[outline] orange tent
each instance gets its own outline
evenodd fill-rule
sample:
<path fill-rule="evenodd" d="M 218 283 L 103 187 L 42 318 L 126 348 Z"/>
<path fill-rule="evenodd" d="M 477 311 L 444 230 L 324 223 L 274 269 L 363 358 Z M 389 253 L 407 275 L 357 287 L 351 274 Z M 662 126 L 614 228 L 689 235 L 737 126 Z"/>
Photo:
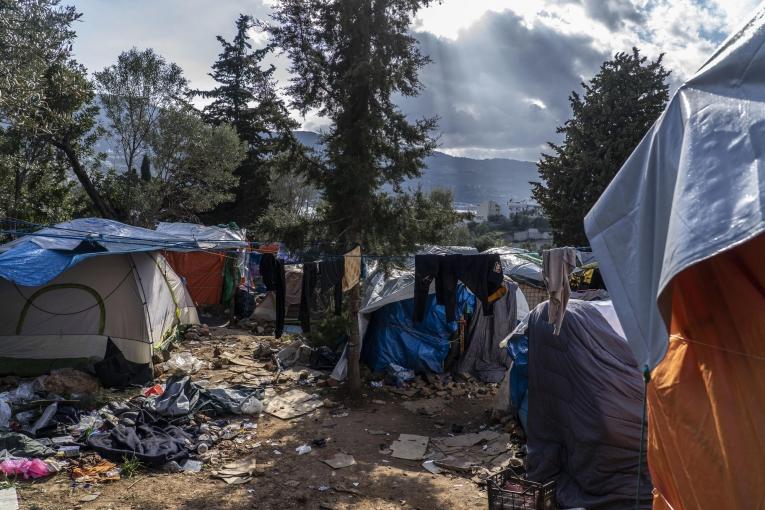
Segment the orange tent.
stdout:
<path fill-rule="evenodd" d="M 195 305 L 212 305 L 219 304 L 221 299 L 223 284 L 225 256 L 221 253 L 197 251 L 199 252 L 165 252 L 164 256 L 175 272 L 185 280 L 187 288 Z"/>

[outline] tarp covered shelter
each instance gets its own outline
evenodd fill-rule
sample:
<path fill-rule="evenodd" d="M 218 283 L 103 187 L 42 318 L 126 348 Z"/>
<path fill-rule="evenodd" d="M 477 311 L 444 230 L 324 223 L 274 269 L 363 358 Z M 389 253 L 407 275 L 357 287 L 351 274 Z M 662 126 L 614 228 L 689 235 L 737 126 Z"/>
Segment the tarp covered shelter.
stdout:
<path fill-rule="evenodd" d="M 562 508 L 582 507 L 591 510 L 626 510 L 635 508 L 635 494 L 640 453 L 643 399 L 642 377 L 627 342 L 613 326 L 613 317 L 608 317 L 609 304 L 571 300 L 568 304 L 559 336 L 553 334 L 553 326 L 548 323 L 548 301 L 539 305 L 528 315 L 528 375 L 527 466 L 529 478 L 536 481 L 556 480 L 558 501 Z M 651 482 L 646 465 L 640 469 L 642 478 L 639 508 L 650 508 Z"/>
<path fill-rule="evenodd" d="M 729 38 L 690 80 L 680 87 L 662 114 L 585 219 L 585 228 L 617 312 L 640 367 L 652 370 L 648 387 L 649 463 L 655 487 L 654 509 L 765 508 L 763 424 L 765 420 L 765 313 L 765 235 L 765 50 L 765 12 L 761 7 L 754 16 Z"/>
<path fill-rule="evenodd" d="M 160 222 L 155 231 L 182 238 L 194 240 L 199 250 L 183 252 L 166 252 L 165 256 L 177 274 L 184 278 L 189 292 L 196 305 L 213 305 L 220 304 L 223 292 L 226 256 L 236 256 L 236 250 L 247 248 L 246 231 L 242 229 L 214 226 L 208 226 L 186 223 L 170 223 Z"/>
<path fill-rule="evenodd" d="M 368 268 L 368 275 L 364 283 L 364 295 L 362 299 L 362 306 L 358 316 L 360 334 L 362 345 L 375 313 L 388 305 L 392 305 L 391 309 L 384 312 L 389 320 L 389 324 L 408 324 L 409 329 L 425 328 L 431 332 L 442 331 L 431 338 L 431 344 L 444 341 L 445 331 L 449 329 L 446 322 L 444 307 L 435 304 L 434 298 L 429 301 L 426 313 L 428 320 L 434 322 L 423 325 L 412 325 L 412 313 L 406 311 L 414 296 L 414 257 L 411 257 L 411 264 L 405 264 L 405 268 L 386 271 L 382 269 Z M 420 254 L 476 254 L 478 250 L 461 247 L 447 247 L 429 246 L 422 249 Z M 332 373 L 332 377 L 338 380 L 344 380 L 347 373 L 347 349 Z M 520 290 L 516 290 L 516 303 L 518 319 L 529 312 L 526 300 Z M 405 342 L 401 336 L 396 340 L 401 344 L 417 345 L 416 337 L 411 338 L 412 342 Z M 388 334 L 404 335 L 404 329 L 397 328 L 397 332 Z M 435 292 L 435 283 L 430 288 L 431 298 Z"/>
<path fill-rule="evenodd" d="M 129 361 L 142 364 L 151 364 L 152 347 L 161 343 L 177 324 L 198 323 L 196 310 L 181 280 L 158 252 L 164 248 L 194 249 L 193 242 L 112 221 L 99 219 L 81 219 L 46 228 L 5 245 L 0 256 L 0 355 L 0 372 L 22 374 L 40 373 L 59 366 L 83 366 L 103 358 L 109 337 Z"/>

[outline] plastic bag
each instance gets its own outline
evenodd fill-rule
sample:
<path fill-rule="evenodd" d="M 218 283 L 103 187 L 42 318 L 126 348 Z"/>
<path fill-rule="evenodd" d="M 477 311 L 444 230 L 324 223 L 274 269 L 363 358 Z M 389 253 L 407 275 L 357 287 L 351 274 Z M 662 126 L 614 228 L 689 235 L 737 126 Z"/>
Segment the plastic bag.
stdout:
<path fill-rule="evenodd" d="M 9 423 L 12 416 L 12 410 L 9 404 L 4 400 L 0 399 L 0 428 L 5 428 L 6 430 L 9 426 Z"/>
<path fill-rule="evenodd" d="M 394 380 L 396 386 L 401 386 L 407 382 L 413 380 L 415 376 L 414 371 L 413 371 L 392 363 L 390 363 L 387 368 L 388 375 L 390 375 Z"/>
<path fill-rule="evenodd" d="M 165 368 L 169 374 L 176 374 L 180 375 L 193 374 L 199 371 L 203 366 L 203 362 L 194 356 L 189 352 L 181 352 L 173 355 L 165 364 Z"/>
<path fill-rule="evenodd" d="M 0 463 L 0 470 L 8 476 L 13 476 L 22 475 L 24 479 L 35 478 L 39 478 L 47 476 L 51 473 L 50 467 L 46 463 L 39 459 L 28 459 L 21 458 L 17 459 L 9 459 Z"/>
<path fill-rule="evenodd" d="M 243 401 L 240 407 L 241 413 L 248 415 L 255 415 L 260 414 L 263 410 L 263 406 L 262 402 L 253 395 Z"/>

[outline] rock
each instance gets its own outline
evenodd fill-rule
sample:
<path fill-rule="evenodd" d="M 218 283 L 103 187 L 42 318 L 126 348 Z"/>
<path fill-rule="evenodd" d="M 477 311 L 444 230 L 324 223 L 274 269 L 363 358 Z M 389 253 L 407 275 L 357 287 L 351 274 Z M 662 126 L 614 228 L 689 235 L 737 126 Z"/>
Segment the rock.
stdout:
<path fill-rule="evenodd" d="M 209 327 L 207 324 L 203 324 L 199 327 L 200 333 L 201 335 L 206 336 L 210 336 L 211 334 Z"/>
<path fill-rule="evenodd" d="M 256 328 L 256 332 L 261 335 L 264 334 L 265 330 L 266 329 L 262 326 L 257 326 Z"/>
<path fill-rule="evenodd" d="M 440 391 L 436 391 L 436 395 L 440 397 L 446 397 L 448 394 L 449 393 L 445 390 L 438 390 Z"/>
<path fill-rule="evenodd" d="M 308 371 L 307 370 L 303 370 L 299 372 L 298 377 L 298 381 L 303 381 L 308 379 L 310 375 Z"/>
<path fill-rule="evenodd" d="M 338 406 L 338 403 L 333 401 L 330 399 L 324 399 L 323 402 L 324 407 L 329 409 L 334 408 Z"/>
<path fill-rule="evenodd" d="M 218 358 L 221 356 L 222 352 L 222 351 L 219 346 L 216 345 L 213 350 L 213 357 Z"/>

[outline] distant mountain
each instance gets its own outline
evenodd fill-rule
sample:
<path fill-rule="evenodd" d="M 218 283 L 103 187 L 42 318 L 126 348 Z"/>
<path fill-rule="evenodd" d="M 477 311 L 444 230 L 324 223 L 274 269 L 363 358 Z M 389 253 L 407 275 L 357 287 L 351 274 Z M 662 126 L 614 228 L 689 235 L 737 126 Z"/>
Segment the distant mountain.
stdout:
<path fill-rule="evenodd" d="M 530 181 L 538 181 L 539 177 L 535 163 L 510 159 L 476 159 L 461 157 L 455 157 L 437 151 L 425 160 L 426 169 L 420 179 L 408 180 L 405 186 L 413 189 L 420 185 L 423 190 L 429 191 L 435 188 L 445 188 L 453 190 L 455 203 L 478 204 L 487 200 L 493 200 L 506 207 L 508 199 L 523 200 L 531 197 Z M 295 133 L 299 141 L 310 148 L 320 149 L 319 136 L 316 132 L 299 131 Z"/>

